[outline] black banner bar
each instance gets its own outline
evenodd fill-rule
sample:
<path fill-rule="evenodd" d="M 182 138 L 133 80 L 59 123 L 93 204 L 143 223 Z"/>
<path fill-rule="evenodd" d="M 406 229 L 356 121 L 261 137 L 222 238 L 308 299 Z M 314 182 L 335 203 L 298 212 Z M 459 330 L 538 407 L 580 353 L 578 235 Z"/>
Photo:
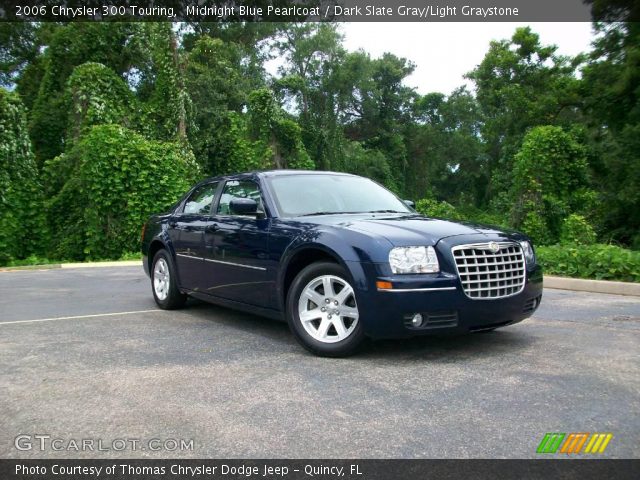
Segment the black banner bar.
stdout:
<path fill-rule="evenodd" d="M 519 22 L 527 21 L 548 22 L 588 22 L 594 20 L 614 21 L 623 20 L 639 21 L 640 13 L 631 1 L 627 6 L 624 2 L 616 9 L 607 9 L 607 18 L 599 18 L 599 4 L 591 0 L 416 0 L 179 0 L 0 0 L 0 21 L 148 21 L 225 22 L 240 21 L 263 22 L 322 21 L 355 22 Z"/>
<path fill-rule="evenodd" d="M 432 479 L 554 479 L 607 479 L 626 480 L 637 479 L 640 471 L 640 460 L 574 459 L 537 460 L 356 460 L 149 460 L 24 460 L 10 459 L 0 460 L 0 479 L 5 480 L 95 479 L 108 480 L 153 480 L 157 479 L 230 480 L 250 479 L 321 480 L 338 479 L 351 480 Z"/>

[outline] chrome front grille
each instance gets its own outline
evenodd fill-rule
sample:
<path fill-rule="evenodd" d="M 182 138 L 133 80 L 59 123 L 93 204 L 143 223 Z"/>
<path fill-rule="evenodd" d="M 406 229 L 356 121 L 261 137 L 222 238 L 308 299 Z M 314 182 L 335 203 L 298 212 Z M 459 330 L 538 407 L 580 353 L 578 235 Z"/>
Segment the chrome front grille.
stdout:
<path fill-rule="evenodd" d="M 525 261 L 521 246 L 517 243 L 511 242 L 489 242 L 456 246 L 452 248 L 452 252 L 464 292 L 469 298 L 481 300 L 486 299 L 494 299 L 508 297 L 519 293 L 524 289 L 526 274 Z"/>

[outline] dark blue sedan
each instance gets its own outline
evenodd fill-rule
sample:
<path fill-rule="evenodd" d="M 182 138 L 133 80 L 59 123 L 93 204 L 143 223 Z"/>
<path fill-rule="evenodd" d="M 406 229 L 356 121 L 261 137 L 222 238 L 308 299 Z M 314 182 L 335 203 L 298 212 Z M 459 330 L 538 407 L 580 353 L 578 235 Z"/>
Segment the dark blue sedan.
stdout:
<path fill-rule="evenodd" d="M 343 173 L 277 170 L 209 178 L 193 187 L 169 212 L 151 217 L 144 230 L 142 245 L 144 269 L 150 275 L 155 302 L 163 309 L 180 308 L 189 296 L 285 321 L 301 344 L 314 353 L 328 357 L 352 354 L 365 338 L 395 338 L 434 333 L 453 333 L 489 330 L 519 322 L 532 314 L 541 303 L 542 272 L 529 239 L 522 234 L 479 225 L 453 222 L 424 217 L 385 188 L 368 179 Z"/>

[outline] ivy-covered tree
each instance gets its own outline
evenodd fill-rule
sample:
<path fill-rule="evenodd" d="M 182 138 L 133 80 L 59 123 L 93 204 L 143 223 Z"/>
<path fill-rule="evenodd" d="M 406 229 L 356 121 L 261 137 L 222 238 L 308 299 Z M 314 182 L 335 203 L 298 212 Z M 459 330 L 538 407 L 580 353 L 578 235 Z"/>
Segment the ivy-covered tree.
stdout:
<path fill-rule="evenodd" d="M 39 165 L 63 152 L 69 112 L 66 97 L 67 82 L 75 67 L 87 62 L 98 62 L 110 68 L 119 75 L 123 75 L 131 68 L 132 64 L 141 54 L 137 43 L 130 41 L 140 34 L 140 24 L 132 24 L 116 22 L 76 22 L 60 27 L 53 32 L 47 47 L 42 56 L 42 76 L 29 118 L 29 129 L 37 161 Z"/>
<path fill-rule="evenodd" d="M 549 244 L 557 242 L 560 237 L 563 220 L 571 213 L 589 213 L 594 203 L 594 194 L 589 188 L 586 148 L 578 142 L 575 135 L 555 126 L 540 126 L 532 129 L 525 137 L 522 147 L 515 157 L 513 174 L 512 203 L 512 224 L 528 233 L 537 244 Z"/>
<path fill-rule="evenodd" d="M 269 89 L 263 88 L 250 93 L 248 110 L 249 120 L 249 130 L 250 138 L 265 145 L 270 153 L 265 164 L 270 168 L 284 168 L 313 169 L 314 165 L 305 149 L 301 136 L 301 128 L 295 121 L 287 117 L 281 106 L 277 103 L 273 94 Z"/>
<path fill-rule="evenodd" d="M 89 128 L 94 125 L 110 123 L 122 125 L 134 129 L 138 127 L 139 113 L 139 107 L 133 94 L 122 78 L 105 65 L 93 62 L 89 62 L 76 67 L 68 80 L 67 89 L 70 117 L 68 123 L 67 144 L 77 141 L 82 134 Z"/>
<path fill-rule="evenodd" d="M 46 236 L 46 231 L 41 224 L 42 194 L 36 165 L 27 131 L 25 110 L 17 94 L 8 92 L 0 87 L 0 266 L 13 259 L 19 259 L 39 251 Z"/>
<path fill-rule="evenodd" d="M 192 104 L 191 99 L 186 89 L 184 75 L 184 62 L 178 44 L 178 40 L 171 24 L 166 22 L 158 23 L 147 22 L 142 25 L 143 34 L 137 41 L 143 40 L 147 42 L 148 55 L 146 59 L 147 63 L 141 65 L 140 98 L 142 100 L 145 117 L 144 122 L 149 137 L 167 140 L 181 139 L 186 141 L 188 125 L 192 118 Z"/>
<path fill-rule="evenodd" d="M 55 258 L 82 259 L 118 258 L 124 253 L 139 249 L 139 232 L 148 216 L 168 208 L 191 186 L 198 176 L 198 168 L 192 153 L 177 142 L 159 142 L 146 139 L 136 132 L 117 125 L 98 125 L 91 128 L 57 163 L 65 165 L 70 175 L 63 187 L 48 203 L 48 218 L 52 234 L 52 253 Z"/>

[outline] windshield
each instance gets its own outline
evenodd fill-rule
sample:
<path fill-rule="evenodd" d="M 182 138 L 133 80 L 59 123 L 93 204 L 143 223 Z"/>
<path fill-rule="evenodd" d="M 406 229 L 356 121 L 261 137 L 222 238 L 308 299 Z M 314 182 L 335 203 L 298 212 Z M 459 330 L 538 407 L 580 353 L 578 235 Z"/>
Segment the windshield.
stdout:
<path fill-rule="evenodd" d="M 349 213 L 388 212 L 408 213 L 412 211 L 392 193 L 369 179 L 354 176 L 338 175 L 311 174 L 307 175 L 300 175 L 289 175 L 269 178 L 271 189 L 279 211 L 283 217 L 292 217 L 296 216 Z"/>

